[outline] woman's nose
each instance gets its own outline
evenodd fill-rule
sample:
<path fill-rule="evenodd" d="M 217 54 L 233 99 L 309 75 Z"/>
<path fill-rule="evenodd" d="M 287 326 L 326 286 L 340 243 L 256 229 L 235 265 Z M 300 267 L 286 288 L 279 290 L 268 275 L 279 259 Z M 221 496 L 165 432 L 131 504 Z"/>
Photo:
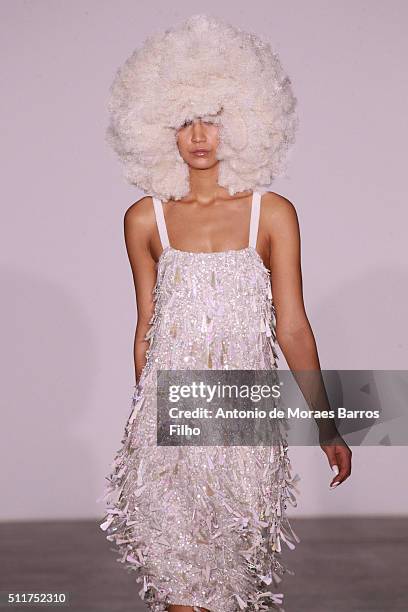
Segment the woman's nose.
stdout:
<path fill-rule="evenodd" d="M 194 140 L 200 139 L 201 140 L 205 138 L 205 130 L 203 124 L 199 121 L 196 121 L 193 123 L 192 138 Z"/>

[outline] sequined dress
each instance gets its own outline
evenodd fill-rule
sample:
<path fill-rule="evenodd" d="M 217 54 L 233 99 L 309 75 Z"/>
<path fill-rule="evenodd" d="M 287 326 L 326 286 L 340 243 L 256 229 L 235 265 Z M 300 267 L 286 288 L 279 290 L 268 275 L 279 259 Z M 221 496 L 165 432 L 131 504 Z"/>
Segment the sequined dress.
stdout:
<path fill-rule="evenodd" d="M 133 574 L 141 587 L 138 593 L 152 612 L 163 612 L 170 603 L 205 608 L 213 612 L 284 610 L 280 583 L 285 573 L 294 574 L 282 561 L 282 542 L 292 550 L 300 540 L 291 527 L 286 513 L 287 503 L 296 506 L 296 482 L 300 476 L 292 476 L 287 443 L 282 430 L 274 446 L 158 446 L 156 442 L 156 369 L 276 369 L 278 356 L 276 351 L 275 314 L 271 290 L 270 273 L 256 250 L 262 194 L 254 191 L 252 199 L 248 248 L 218 252 L 186 252 L 170 247 L 162 203 L 153 197 L 156 220 L 163 248 L 157 267 L 157 280 L 153 292 L 155 307 L 145 339 L 149 341 L 145 365 L 135 389 L 124 435 L 111 467 L 103 497 L 106 501 L 106 513 L 100 527 L 119 554 L 118 560 Z"/>

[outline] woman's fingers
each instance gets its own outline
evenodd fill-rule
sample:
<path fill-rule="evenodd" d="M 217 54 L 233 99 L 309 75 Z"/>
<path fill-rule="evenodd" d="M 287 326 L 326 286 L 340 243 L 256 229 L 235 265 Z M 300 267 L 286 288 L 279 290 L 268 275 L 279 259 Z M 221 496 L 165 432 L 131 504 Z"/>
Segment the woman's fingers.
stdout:
<path fill-rule="evenodd" d="M 333 489 L 346 480 L 351 475 L 351 461 L 352 453 L 347 445 L 342 444 L 341 446 L 322 446 L 323 451 L 325 452 L 328 458 L 331 469 L 336 473 L 330 484 L 330 488 Z"/>
<path fill-rule="evenodd" d="M 332 488 L 343 482 L 350 476 L 351 472 L 351 452 L 349 448 L 345 446 L 335 446 L 335 452 L 336 462 L 339 468 L 339 473 L 335 477 L 329 486 Z"/>

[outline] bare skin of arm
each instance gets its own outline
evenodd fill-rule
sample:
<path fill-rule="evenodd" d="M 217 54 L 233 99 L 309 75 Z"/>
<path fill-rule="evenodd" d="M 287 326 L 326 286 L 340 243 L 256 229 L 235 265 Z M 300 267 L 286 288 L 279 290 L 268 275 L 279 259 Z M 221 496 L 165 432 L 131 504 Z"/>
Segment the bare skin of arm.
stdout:
<path fill-rule="evenodd" d="M 262 204 L 262 216 L 260 241 L 265 245 L 269 242 L 269 266 L 271 273 L 272 292 L 276 313 L 276 334 L 278 343 L 292 372 L 315 370 L 311 376 L 302 378 L 295 377 L 307 402 L 313 395 L 319 407 L 330 409 L 322 377 L 316 342 L 304 307 L 301 264 L 301 249 L 299 223 L 294 205 L 284 197 L 272 192 L 264 193 Z M 338 432 L 334 422 L 326 426 L 332 432 L 337 431 L 335 441 L 329 444 L 321 443 L 321 447 L 327 456 L 330 466 L 337 465 L 340 471 L 331 482 L 329 486 L 346 481 L 351 472 L 351 451 Z"/>
<path fill-rule="evenodd" d="M 138 383 L 143 368 L 146 362 L 146 353 L 149 343 L 144 337 L 150 327 L 149 321 L 154 311 L 154 304 L 152 292 L 157 278 L 157 271 L 156 262 L 152 256 L 150 247 L 151 237 L 155 228 L 155 221 L 150 197 L 144 197 L 129 207 L 124 216 L 124 231 L 126 247 L 131 267 L 135 287 L 136 301 L 137 321 L 134 342 L 134 358 L 136 383 Z"/>

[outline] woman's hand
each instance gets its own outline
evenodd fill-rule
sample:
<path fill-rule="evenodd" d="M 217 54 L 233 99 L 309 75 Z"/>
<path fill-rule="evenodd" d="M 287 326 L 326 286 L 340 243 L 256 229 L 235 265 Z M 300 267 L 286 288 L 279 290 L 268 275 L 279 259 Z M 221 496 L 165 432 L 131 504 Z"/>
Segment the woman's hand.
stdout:
<path fill-rule="evenodd" d="M 320 444 L 323 451 L 327 456 L 331 469 L 337 473 L 330 484 L 330 488 L 333 489 L 347 479 L 351 473 L 351 462 L 352 452 L 342 437 L 338 433 L 338 436 L 330 442 L 330 445 Z"/>

